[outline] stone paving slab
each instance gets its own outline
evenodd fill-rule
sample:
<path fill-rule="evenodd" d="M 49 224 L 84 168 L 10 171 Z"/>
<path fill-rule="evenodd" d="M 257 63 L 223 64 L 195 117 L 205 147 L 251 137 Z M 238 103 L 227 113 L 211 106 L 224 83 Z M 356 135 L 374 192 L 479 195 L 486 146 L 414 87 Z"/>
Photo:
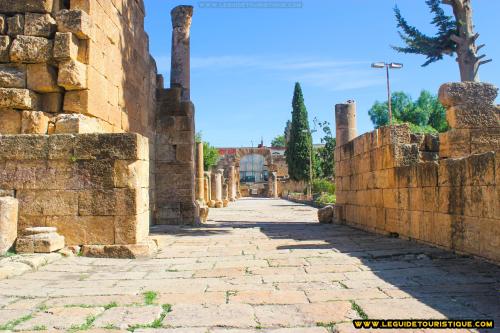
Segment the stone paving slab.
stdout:
<path fill-rule="evenodd" d="M 153 228 L 162 246 L 156 258 L 144 260 L 128 260 L 67 257 L 24 274 L 0 281 L 0 325 L 12 331 L 67 332 L 116 333 L 122 332 L 161 333 L 298 333 L 355 332 L 351 320 L 365 314 L 372 319 L 403 318 L 491 318 L 500 322 L 500 304 L 497 297 L 500 289 L 500 268 L 492 264 L 411 242 L 368 233 L 345 226 L 318 224 L 314 208 L 279 200 L 244 199 L 231 204 L 228 208 L 211 210 L 208 223 L 202 227 L 158 226 Z M 422 329 L 404 332 L 425 333 Z"/>

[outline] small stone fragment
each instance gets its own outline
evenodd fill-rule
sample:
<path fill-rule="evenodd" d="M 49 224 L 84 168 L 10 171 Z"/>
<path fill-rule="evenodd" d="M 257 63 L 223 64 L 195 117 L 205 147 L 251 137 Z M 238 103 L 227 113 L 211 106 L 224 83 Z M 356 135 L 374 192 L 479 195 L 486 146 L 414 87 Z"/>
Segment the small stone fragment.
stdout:
<path fill-rule="evenodd" d="M 48 39 L 42 37 L 28 36 L 22 36 L 20 35 L 14 40 L 10 49 L 10 58 L 12 62 L 31 63 L 44 63 L 49 61 L 52 57 L 53 42 Z"/>
<path fill-rule="evenodd" d="M 45 63 L 39 64 L 31 64 L 27 65 L 27 85 L 28 89 L 41 93 L 49 93 L 58 92 L 62 90 L 57 84 L 57 70 L 53 67 Z"/>
<path fill-rule="evenodd" d="M 25 19 L 24 32 L 25 35 L 42 37 L 51 38 L 55 32 L 56 28 L 56 23 L 50 14 L 26 13 Z"/>
<path fill-rule="evenodd" d="M 25 110 L 32 110 L 38 106 L 38 96 L 34 93 L 28 89 L 10 88 L 0 88 L 0 108 L 11 108 Z"/>
<path fill-rule="evenodd" d="M 18 238 L 16 244 L 16 251 L 19 253 L 48 253 L 60 250 L 60 249 L 64 248 L 65 243 L 64 241 L 64 237 L 58 234 L 50 228 L 41 227 L 41 229 L 34 227 L 36 228 L 27 228 L 24 232 L 24 236 Z"/>
<path fill-rule="evenodd" d="M 47 134 L 50 118 L 46 116 L 43 112 L 39 111 L 22 111 L 22 126 L 21 130 L 22 134 Z"/>
<path fill-rule="evenodd" d="M 5 65 L 0 65 L 0 88 L 26 88 L 26 65 L 7 64 Z"/>
<path fill-rule="evenodd" d="M 79 39 L 89 39 L 91 35 L 91 29 L 92 25 L 90 16 L 82 10 L 65 10 L 67 9 L 59 11 L 56 15 L 57 29 L 60 32 L 71 32 L 75 34 Z"/>
<path fill-rule="evenodd" d="M 333 210 L 334 212 L 333 206 L 329 205 L 318 210 L 318 219 L 320 223 L 332 223 L 333 219 Z"/>
<path fill-rule="evenodd" d="M 69 60 L 59 64 L 58 85 L 63 87 L 67 90 L 83 90 L 87 88 L 87 66 L 75 60 Z"/>
<path fill-rule="evenodd" d="M 24 16 L 20 14 L 17 14 L 13 16 L 8 18 L 7 19 L 7 27 L 8 25 L 7 34 L 10 36 L 14 37 L 18 35 L 23 35 L 24 33 Z"/>

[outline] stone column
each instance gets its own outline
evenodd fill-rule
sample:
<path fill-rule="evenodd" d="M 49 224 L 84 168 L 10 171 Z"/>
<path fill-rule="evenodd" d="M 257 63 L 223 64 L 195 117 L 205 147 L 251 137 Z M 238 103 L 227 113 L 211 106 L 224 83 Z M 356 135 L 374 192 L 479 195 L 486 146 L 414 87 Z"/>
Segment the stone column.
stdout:
<path fill-rule="evenodd" d="M 277 172 L 273 172 L 271 173 L 272 185 L 272 197 L 276 199 L 278 198 L 278 191 Z"/>
<path fill-rule="evenodd" d="M 218 169 L 215 174 L 215 207 L 220 209 L 223 205 L 223 196 L 222 198 L 223 192 L 223 186 L 222 182 L 223 176 L 223 169 Z"/>
<path fill-rule="evenodd" d="M 229 170 L 228 185 L 228 189 L 229 193 L 228 194 L 229 198 L 227 199 L 232 202 L 236 200 L 236 172 L 235 168 L 236 169 L 234 165 L 232 165 Z"/>
<path fill-rule="evenodd" d="M 172 37 L 171 66 L 171 88 L 181 88 L 181 101 L 190 101 L 190 30 L 193 12 L 193 7 L 182 5 L 174 8 L 171 12 L 173 32 Z"/>
<path fill-rule="evenodd" d="M 339 147 L 354 139 L 357 136 L 356 131 L 356 105 L 355 101 L 350 100 L 345 103 L 335 105 L 335 110 L 336 132 L 337 146 Z"/>
<path fill-rule="evenodd" d="M 211 194 L 210 177 L 210 173 L 208 172 L 204 172 L 204 200 L 208 205 L 211 199 Z"/>
<path fill-rule="evenodd" d="M 201 202 L 205 202 L 204 193 L 204 166 L 203 147 L 203 143 L 199 142 L 201 143 L 197 143 L 196 149 L 197 157 L 197 172 L 196 177 L 197 191 L 197 195 L 196 199 Z"/>

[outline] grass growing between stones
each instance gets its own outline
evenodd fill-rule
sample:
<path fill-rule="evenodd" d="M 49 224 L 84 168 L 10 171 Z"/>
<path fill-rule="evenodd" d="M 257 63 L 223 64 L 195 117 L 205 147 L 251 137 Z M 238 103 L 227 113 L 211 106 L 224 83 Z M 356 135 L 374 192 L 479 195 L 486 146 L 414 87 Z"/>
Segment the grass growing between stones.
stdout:
<path fill-rule="evenodd" d="M 172 306 L 169 304 L 163 304 L 162 307 L 163 310 L 159 317 L 149 324 L 139 324 L 131 326 L 127 329 L 128 331 L 133 332 L 138 329 L 145 328 L 162 328 L 164 318 L 165 318 L 168 313 L 172 311 Z"/>
<path fill-rule="evenodd" d="M 327 323 L 319 322 L 315 324 L 319 327 L 323 327 L 328 330 L 327 331 L 332 333 L 335 332 L 335 323 L 331 322 Z"/>
<path fill-rule="evenodd" d="M 146 305 L 153 305 L 155 301 L 157 298 L 157 292 L 151 291 L 147 291 L 143 293 L 144 297 L 144 301 Z"/>
<path fill-rule="evenodd" d="M 351 304 L 351 308 L 356 311 L 361 318 L 365 320 L 369 319 L 368 318 L 368 316 L 364 311 L 355 301 L 351 300 L 350 302 Z"/>
<path fill-rule="evenodd" d="M 33 318 L 32 314 L 21 317 L 21 318 L 10 321 L 3 325 L 0 325 L 0 331 L 3 330 L 11 330 L 16 326 L 23 322 L 27 321 Z"/>
<path fill-rule="evenodd" d="M 47 327 L 44 325 L 41 325 L 33 327 L 33 330 L 36 331 L 42 331 L 47 330 Z"/>
<path fill-rule="evenodd" d="M 107 310 L 118 306 L 118 304 L 117 303 L 113 301 L 114 302 L 112 302 L 108 304 L 104 305 L 104 309 Z"/>
<path fill-rule="evenodd" d="M 68 331 L 70 333 L 72 333 L 78 331 L 82 331 L 90 329 L 97 317 L 92 315 L 87 317 L 85 323 L 84 323 L 80 325 L 72 325 Z"/>

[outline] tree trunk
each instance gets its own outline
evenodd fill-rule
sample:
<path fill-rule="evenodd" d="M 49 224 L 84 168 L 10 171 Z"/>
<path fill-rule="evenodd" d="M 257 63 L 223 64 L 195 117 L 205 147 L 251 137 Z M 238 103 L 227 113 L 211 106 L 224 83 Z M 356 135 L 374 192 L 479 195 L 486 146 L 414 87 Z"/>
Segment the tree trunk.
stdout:
<path fill-rule="evenodd" d="M 478 68 L 482 64 L 477 56 L 477 48 L 475 42 L 479 35 L 474 33 L 474 28 L 472 18 L 472 11 L 471 0 L 443 0 L 443 3 L 452 6 L 455 18 L 457 22 L 458 36 L 453 34 L 450 38 L 457 43 L 457 61 L 459 65 L 461 81 L 479 81 Z"/>

